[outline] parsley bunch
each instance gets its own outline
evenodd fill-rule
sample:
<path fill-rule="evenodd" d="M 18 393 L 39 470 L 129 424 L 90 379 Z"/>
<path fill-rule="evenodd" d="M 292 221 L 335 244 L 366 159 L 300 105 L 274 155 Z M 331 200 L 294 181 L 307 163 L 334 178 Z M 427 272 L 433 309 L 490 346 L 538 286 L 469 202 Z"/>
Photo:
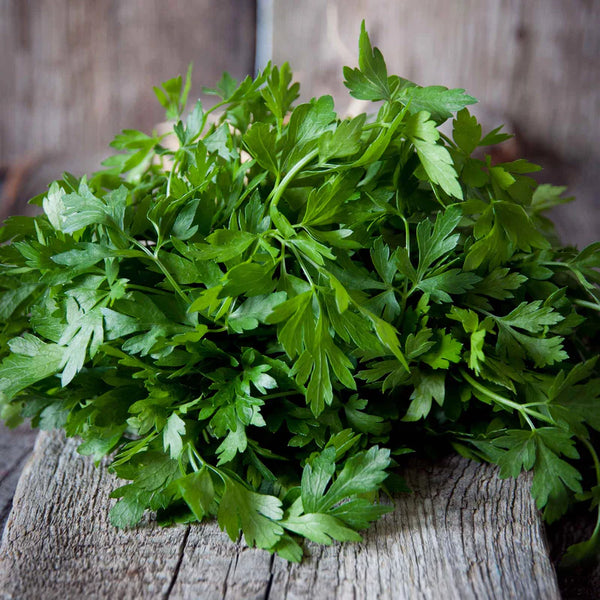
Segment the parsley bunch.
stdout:
<path fill-rule="evenodd" d="M 600 299 L 600 242 L 581 250 L 560 247 L 544 211 L 565 201 L 562 188 L 536 184 L 528 174 L 540 168 L 524 160 L 495 164 L 479 149 L 508 139 L 498 128 L 486 134 L 466 107 L 476 101 L 463 90 L 420 86 L 388 73 L 382 54 L 371 46 L 364 24 L 359 39 L 359 68 L 344 68 L 345 83 L 353 97 L 380 103 L 377 115 L 340 119 L 329 95 L 292 107 L 299 88 L 287 66 L 268 66 L 256 77 L 237 83 L 227 73 L 213 91 L 221 100 L 206 112 L 199 101 L 183 120 L 190 79 L 174 78 L 154 90 L 175 125 L 166 136 L 126 130 L 112 141 L 116 152 L 91 179 L 65 175 L 37 199 L 45 214 L 35 217 L 11 217 L 0 230 L 0 277 L 0 407 L 9 426 L 29 417 L 40 428 L 60 427 L 83 440 L 78 451 L 97 460 L 111 453 L 110 469 L 129 483 L 115 490 L 111 519 L 116 526 L 132 526 L 150 509 L 166 522 L 199 520 L 214 515 L 233 540 L 242 532 L 248 544 L 300 561 L 302 537 L 324 544 L 361 539 L 358 532 L 391 508 L 377 502 L 378 490 L 401 490 L 402 482 L 389 471 L 407 451 L 428 455 L 450 449 L 498 464 L 503 478 L 533 469 L 532 494 L 549 522 L 561 516 L 574 500 L 600 501 L 600 467 L 593 437 L 600 428 L 600 379 L 597 364 Z M 600 543 L 598 527 L 590 540 L 571 549 L 568 560 L 594 555 Z M 452 118 L 452 138 L 438 127 Z M 220 107 L 218 120 L 208 116 Z"/>

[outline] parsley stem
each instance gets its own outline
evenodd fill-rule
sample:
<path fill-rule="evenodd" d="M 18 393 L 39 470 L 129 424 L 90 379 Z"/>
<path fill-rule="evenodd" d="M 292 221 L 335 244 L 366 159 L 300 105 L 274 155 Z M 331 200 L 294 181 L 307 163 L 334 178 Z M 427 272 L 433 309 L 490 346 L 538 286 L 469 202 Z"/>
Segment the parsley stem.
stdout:
<path fill-rule="evenodd" d="M 403 221 L 405 229 L 405 247 L 409 258 L 410 258 L 411 246 L 410 235 L 410 231 L 409 224 L 407 220 L 404 215 L 400 215 L 402 221 Z"/>
<path fill-rule="evenodd" d="M 179 162 L 179 157 L 177 157 L 174 161 L 170 170 L 167 182 L 166 193 L 166 194 L 167 199 L 170 195 L 171 181 Z"/>
<path fill-rule="evenodd" d="M 140 249 L 154 262 L 164 275 L 175 291 L 188 306 L 190 302 L 188 297 L 181 289 L 171 274 L 161 262 L 157 255 L 149 250 L 149 249 L 134 238 L 128 236 L 129 241 L 135 245 Z"/>
<path fill-rule="evenodd" d="M 292 245 L 290 248 L 296 257 L 303 272 L 306 278 L 313 289 L 313 291 L 316 287 L 309 273 L 306 268 L 303 258 Z"/>
<path fill-rule="evenodd" d="M 594 448 L 591 444 L 587 439 L 583 437 L 579 437 L 579 439 L 587 449 L 590 453 L 592 457 L 594 463 L 596 476 L 598 482 L 600 485 L 600 460 Z"/>
<path fill-rule="evenodd" d="M 457 148 L 456 144 L 454 143 L 452 139 L 450 139 L 447 135 L 440 131 L 440 136 L 449 146 L 453 148 Z"/>
<path fill-rule="evenodd" d="M 303 395 L 299 392 L 290 390 L 289 391 L 285 391 L 261 396 L 260 398 L 264 400 L 269 399 L 273 399 L 281 397 L 287 397 L 291 395 Z"/>
<path fill-rule="evenodd" d="M 439 196 L 438 192 L 435 185 L 436 184 L 430 183 L 430 186 L 435 196 L 438 203 L 445 209 L 447 208 Z"/>
<path fill-rule="evenodd" d="M 142 291 L 155 294 L 160 294 L 169 296 L 172 294 L 166 290 L 163 290 L 159 288 L 153 288 L 137 284 L 133 284 L 128 282 L 125 286 L 129 289 L 135 290 Z"/>
<path fill-rule="evenodd" d="M 318 149 L 314 149 L 296 163 L 288 172 L 278 185 L 274 187 L 271 193 L 271 204 L 276 207 L 280 199 L 288 185 L 301 169 L 318 155 Z"/>
<path fill-rule="evenodd" d="M 192 448 L 192 444 L 188 443 L 187 447 L 188 453 L 188 458 L 191 466 L 194 471 L 199 471 L 201 467 L 199 468 L 195 458 L 194 456 L 195 452 Z"/>
<path fill-rule="evenodd" d="M 405 230 L 405 247 L 407 254 L 408 260 L 410 261 L 411 246 L 410 231 L 409 223 L 404 215 L 400 214 L 399 216 L 403 222 Z M 407 277 L 404 277 L 402 297 L 401 301 L 402 307 L 401 305 L 402 314 L 404 314 L 406 309 L 406 305 L 408 298 L 410 294 L 413 290 L 409 293 L 409 281 Z M 398 205 L 398 192 L 396 192 L 396 199 Z"/>
<path fill-rule="evenodd" d="M 594 300 L 594 303 L 581 300 L 574 300 L 575 303 L 584 307 L 599 311 L 600 309 L 600 301 L 591 290 L 595 288 L 586 279 L 582 272 L 568 263 L 557 261 L 544 261 L 542 264 L 546 266 L 551 266 L 564 268 L 569 270 L 571 273 L 585 290 L 588 295 Z"/>
<path fill-rule="evenodd" d="M 600 301 L 596 301 L 596 303 L 594 303 L 582 300 L 574 300 L 573 303 L 583 307 L 591 309 L 591 310 L 600 311 Z"/>
<path fill-rule="evenodd" d="M 207 116 L 214 111 L 223 106 L 229 103 L 228 100 L 223 100 L 214 105 L 210 108 L 205 111 L 204 115 L 205 119 L 204 119 L 206 122 L 206 116 Z"/>
<path fill-rule="evenodd" d="M 390 128 L 391 124 L 390 122 L 384 122 L 378 121 L 376 122 L 370 123 L 363 126 L 363 131 L 368 131 L 372 129 L 379 128 Z"/>
<path fill-rule="evenodd" d="M 530 417 L 532 417 L 550 424 L 555 425 L 555 423 L 553 419 L 537 411 L 529 409 L 527 405 L 520 404 L 502 396 L 490 390 L 478 382 L 462 369 L 460 369 L 460 373 L 469 384 L 478 391 L 502 406 L 516 410 L 522 415 L 532 429 L 536 428 Z"/>

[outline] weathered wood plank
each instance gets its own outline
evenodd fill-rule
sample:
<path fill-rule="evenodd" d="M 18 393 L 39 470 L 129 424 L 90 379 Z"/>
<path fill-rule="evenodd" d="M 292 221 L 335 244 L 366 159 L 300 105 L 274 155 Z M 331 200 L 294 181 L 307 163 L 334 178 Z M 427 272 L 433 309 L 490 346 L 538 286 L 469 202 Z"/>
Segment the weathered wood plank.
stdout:
<path fill-rule="evenodd" d="M 13 497 L 21 471 L 31 452 L 38 432 L 32 429 L 26 424 L 11 430 L 0 422 L 0 536 L 12 505 Z"/>
<path fill-rule="evenodd" d="M 0 557 L 0 595 L 2 599 L 120 598 L 223 599 L 378 598 L 382 599 L 559 598 L 554 572 L 550 564 L 540 520 L 529 494 L 529 480 L 523 476 L 517 481 L 497 479 L 495 468 L 452 456 L 436 465 L 416 463 L 404 473 L 416 493 L 397 498 L 395 510 L 367 532 L 362 543 L 319 547 L 309 543 L 307 560 L 296 566 L 240 544 L 233 545 L 213 522 L 196 526 L 160 529 L 148 518 L 140 528 L 126 532 L 114 530 L 107 522 L 108 493 L 116 481 L 102 468 L 95 469 L 90 461 L 75 454 L 75 441 L 64 442 L 60 434 L 40 434 L 33 455 L 20 481 L 2 542 Z"/>

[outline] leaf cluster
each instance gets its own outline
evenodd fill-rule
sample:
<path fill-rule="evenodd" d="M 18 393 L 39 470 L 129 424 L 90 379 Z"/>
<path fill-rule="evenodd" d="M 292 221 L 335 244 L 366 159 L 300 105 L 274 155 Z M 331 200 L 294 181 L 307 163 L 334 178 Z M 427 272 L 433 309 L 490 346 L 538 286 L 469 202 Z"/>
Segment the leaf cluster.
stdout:
<path fill-rule="evenodd" d="M 98 460 L 111 455 L 110 468 L 127 483 L 113 492 L 112 523 L 124 527 L 136 525 L 146 510 L 156 511 L 163 522 L 200 520 L 213 515 L 233 541 L 242 533 L 247 543 L 296 561 L 302 557 L 301 538 L 325 544 L 361 539 L 358 532 L 391 508 L 378 500 L 378 491 L 403 488 L 390 471 L 402 454 L 444 452 L 451 447 L 468 456 L 498 464 L 503 478 L 533 469 L 532 493 L 549 521 L 560 517 L 576 500 L 598 501 L 596 434 L 600 429 L 600 373 L 597 365 L 600 298 L 600 242 L 580 251 L 558 245 L 545 210 L 565 201 L 562 188 L 537 184 L 529 175 L 539 168 L 524 160 L 494 164 L 484 148 L 509 138 L 499 128 L 486 134 L 467 107 L 476 101 L 462 90 L 420 86 L 388 73 L 382 54 L 371 46 L 364 24 L 360 35 L 358 68 L 343 70 L 352 96 L 378 103 L 376 114 L 341 118 L 328 95 L 295 105 L 299 91 L 288 65 L 267 67 L 256 77 L 237 82 L 226 73 L 212 92 L 220 101 L 207 111 L 199 100 L 184 119 L 190 79 L 174 78 L 155 90 L 174 126 L 165 136 L 125 129 L 111 144 L 118 151 L 90 178 L 65 175 L 34 201 L 44 208 L 40 217 L 11 217 L 0 231 L 0 305 L 0 403 L 3 419 L 12 426 L 27 417 L 39 428 L 59 427 L 82 440 L 79 451 Z M 600 531 L 570 555 L 577 558 L 596 552 Z M 452 136 L 443 135 L 439 126 L 451 118 Z"/>

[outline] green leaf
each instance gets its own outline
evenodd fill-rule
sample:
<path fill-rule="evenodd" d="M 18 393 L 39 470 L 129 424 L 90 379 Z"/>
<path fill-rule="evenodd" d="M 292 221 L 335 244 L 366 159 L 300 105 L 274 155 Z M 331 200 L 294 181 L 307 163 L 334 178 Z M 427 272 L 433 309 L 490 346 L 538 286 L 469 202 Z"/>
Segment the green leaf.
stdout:
<path fill-rule="evenodd" d="M 365 412 L 364 411 L 368 404 L 367 400 L 359 399 L 358 396 L 352 396 L 344 407 L 344 411 L 349 423 L 354 429 L 363 433 L 370 433 L 376 435 L 380 435 L 390 428 L 385 421 L 383 417 Z"/>
<path fill-rule="evenodd" d="M 217 455 L 219 456 L 218 465 L 219 466 L 229 462 L 235 457 L 237 453 L 242 453 L 246 450 L 248 443 L 245 427 L 238 419 L 235 429 L 230 430 L 225 438 L 216 451 Z"/>
<path fill-rule="evenodd" d="M 288 64 L 284 63 L 281 67 L 272 67 L 267 77 L 267 84 L 261 91 L 267 107 L 278 120 L 282 120 L 284 116 L 288 111 L 292 103 L 298 97 L 299 83 L 292 83 L 292 74 Z"/>
<path fill-rule="evenodd" d="M 307 199 L 305 211 L 302 221 L 302 225 L 313 226 L 321 226 L 339 222 L 343 208 L 343 204 L 355 197 L 355 188 L 358 178 L 353 174 L 342 174 L 330 180 L 318 189 L 312 190 Z"/>
<path fill-rule="evenodd" d="M 279 522 L 283 516 L 280 500 L 276 497 L 257 493 L 250 490 L 230 477 L 221 474 L 225 487 L 219 505 L 217 516 L 220 528 L 226 531 L 232 541 L 237 540 L 240 530 L 243 534 L 246 544 L 251 547 L 255 545 L 260 548 L 269 549 L 273 548 L 283 534 L 283 528 Z"/>
<path fill-rule="evenodd" d="M 451 206 L 443 212 L 439 213 L 434 224 L 427 220 L 422 221 L 417 227 L 417 240 L 419 252 L 419 265 L 417 271 L 418 279 L 422 278 L 425 273 L 435 262 L 449 253 L 457 246 L 460 237 L 458 233 L 453 233 L 461 218 L 461 212 L 459 207 L 455 206 Z"/>
<path fill-rule="evenodd" d="M 228 320 L 228 326 L 234 331 L 240 333 L 245 330 L 252 330 L 257 328 L 260 323 L 266 324 L 269 316 L 277 306 L 283 303 L 286 299 L 286 292 L 277 292 L 267 295 L 258 295 L 249 298 L 230 314 Z"/>
<path fill-rule="evenodd" d="M 0 294 L 0 321 L 8 321 L 19 308 L 21 304 L 31 297 L 31 295 L 41 286 L 37 283 L 33 283 L 31 284 L 22 284 L 19 288 L 7 290 L 7 291 Z"/>
<path fill-rule="evenodd" d="M 540 333 L 546 326 L 550 326 L 562 321 L 564 317 L 549 306 L 542 306 L 542 301 L 538 300 L 529 303 L 525 302 L 520 303 L 516 308 L 507 315 L 496 319 L 502 325 L 513 327 L 517 327 L 532 333 Z"/>
<path fill-rule="evenodd" d="M 215 488 L 208 468 L 204 467 L 199 471 L 192 473 L 182 478 L 177 479 L 177 486 L 183 498 L 190 508 L 198 521 L 202 521 L 205 516 L 215 514 L 217 509 Z"/>
<path fill-rule="evenodd" d="M 353 167 L 372 165 L 381 158 L 388 148 L 394 135 L 402 123 L 405 115 L 405 110 L 400 110 L 393 120 L 389 123 L 382 124 L 381 129 L 377 135 L 367 146 L 363 154 L 352 163 Z"/>
<path fill-rule="evenodd" d="M 314 333 L 307 345 L 307 349 L 300 357 L 294 367 L 293 372 L 297 374 L 296 381 L 303 386 L 308 380 L 307 399 L 314 415 L 318 416 L 322 413 L 326 405 L 330 405 L 333 400 L 332 373 L 346 388 L 355 389 L 356 385 L 351 373 L 353 366 L 351 361 L 335 343 L 329 331 L 328 324 L 322 314 L 318 320 Z"/>
<path fill-rule="evenodd" d="M 413 378 L 415 387 L 414 391 L 411 396 L 411 403 L 403 420 L 406 421 L 417 421 L 425 417 L 430 413 L 432 406 L 432 401 L 435 400 L 439 406 L 443 405 L 445 397 L 445 372 L 424 373 L 417 371 Z"/>
<path fill-rule="evenodd" d="M 477 241 L 471 246 L 465 261 L 465 269 L 470 270 L 477 268 L 483 263 L 488 263 L 491 269 L 507 261 L 517 248 L 527 253 L 536 248 L 541 249 L 549 249 L 550 243 L 536 228 L 522 206 L 506 201 L 496 201 L 488 206 L 480 218 L 473 232 Z"/>
<path fill-rule="evenodd" d="M 334 131 L 326 131 L 319 137 L 319 158 L 322 163 L 326 162 L 334 158 L 342 158 L 352 156 L 358 152 L 361 148 L 361 137 L 366 118 L 365 114 L 361 114 L 353 119 L 342 121 Z"/>
<path fill-rule="evenodd" d="M 60 372 L 64 366 L 66 359 L 66 352 L 65 348 L 56 344 L 48 344 L 29 334 L 25 334 L 25 336 L 12 341 L 11 346 L 12 353 L 0 363 L 0 394 L 4 400 L 10 400 L 19 392 L 40 381 Z"/>
<path fill-rule="evenodd" d="M 422 291 L 428 293 L 433 301 L 450 303 L 452 300 L 451 295 L 456 295 L 463 294 L 472 289 L 481 278 L 473 273 L 463 272 L 459 269 L 450 269 L 442 273 L 424 279 L 416 286 Z"/>
<path fill-rule="evenodd" d="M 390 451 L 386 449 L 374 446 L 368 450 L 355 454 L 345 461 L 343 469 L 318 503 L 318 511 L 322 512 L 331 509 L 338 503 L 347 498 L 376 490 L 387 476 L 386 470 L 390 462 Z"/>
<path fill-rule="evenodd" d="M 361 26 L 361 31 L 359 39 L 359 69 L 344 68 L 345 86 L 349 89 L 352 96 L 359 99 L 375 101 L 380 100 L 391 100 L 391 95 L 384 58 L 378 48 L 372 48 L 363 20 Z"/>
<path fill-rule="evenodd" d="M 182 437 L 186 432 L 185 422 L 174 412 L 169 417 L 163 430 L 163 443 L 165 451 L 169 453 L 171 458 L 176 459 L 180 457 L 183 447 Z"/>
<path fill-rule="evenodd" d="M 271 314 L 266 318 L 267 323 L 279 324 L 278 331 L 278 338 L 290 358 L 293 358 L 302 353 L 305 343 L 309 342 L 312 337 L 312 333 L 315 325 L 315 321 L 311 303 L 313 298 L 313 294 L 310 290 L 291 298 L 275 307 Z"/>
<path fill-rule="evenodd" d="M 470 156 L 480 143 L 482 135 L 482 129 L 476 118 L 470 115 L 469 111 L 465 107 L 457 113 L 453 123 L 453 139 L 466 156 Z"/>
<path fill-rule="evenodd" d="M 301 535 L 314 542 L 326 545 L 330 545 L 333 540 L 342 541 L 361 541 L 362 537 L 355 531 L 347 527 L 338 519 L 332 515 L 326 514 L 312 513 L 293 517 L 289 517 L 282 521 L 282 525 L 287 529 Z"/>
<path fill-rule="evenodd" d="M 292 146 L 301 147 L 310 142 L 319 139 L 328 126 L 335 120 L 336 114 L 333 109 L 334 104 L 331 96 L 323 96 L 317 99 L 312 99 L 310 103 L 302 104 L 295 108 L 291 114 L 287 132 L 287 142 L 288 146 Z M 295 154 L 291 154 L 297 158 L 299 157 Z"/>
<path fill-rule="evenodd" d="M 236 297 L 243 294 L 249 297 L 270 294 L 277 283 L 272 279 L 275 266 L 269 263 L 263 264 L 255 262 L 247 261 L 229 269 L 225 277 L 222 290 L 220 294 L 221 297 L 231 296 Z"/>
<path fill-rule="evenodd" d="M 493 317 L 499 326 L 498 349 L 518 359 L 530 358 L 540 367 L 562 361 L 569 357 L 563 349 L 563 340 L 560 336 L 544 337 L 534 337 L 516 330 L 520 329 L 533 334 L 543 333 L 547 327 L 562 321 L 564 317 L 559 313 L 555 312 L 552 307 L 542 306 L 541 300 L 529 303 L 523 302 L 507 315 L 503 317 Z"/>
<path fill-rule="evenodd" d="M 99 309 L 86 310 L 82 302 L 71 297 L 66 302 L 66 325 L 59 340 L 59 345 L 64 346 L 65 365 L 61 379 L 63 387 L 69 384 L 77 373 L 81 371 L 87 358 L 93 358 L 104 339 L 103 316 Z"/>
<path fill-rule="evenodd" d="M 319 510 L 319 505 L 323 497 L 325 490 L 330 482 L 335 472 L 335 462 L 336 452 L 334 447 L 327 447 L 310 462 L 307 463 L 303 470 L 302 477 L 301 494 L 304 510 L 309 513 L 313 513 Z"/>
<path fill-rule="evenodd" d="M 432 183 L 437 184 L 449 195 L 462 200 L 463 194 L 453 162 L 450 154 L 444 146 L 424 141 L 414 138 L 413 143 L 423 166 Z"/>
<path fill-rule="evenodd" d="M 580 493 L 582 489 L 580 481 L 583 477 L 574 467 L 559 457 L 560 453 L 572 458 L 577 458 L 578 454 L 574 450 L 572 441 L 566 432 L 557 429 L 545 428 L 538 431 L 537 454 L 531 492 L 539 509 L 545 507 L 544 516 L 550 523 L 563 515 L 568 505 L 568 490 Z"/>
<path fill-rule="evenodd" d="M 52 226 L 58 231 L 62 230 L 63 223 L 62 218 L 65 209 L 63 199 L 65 195 L 65 191 L 59 186 L 57 182 L 53 182 L 50 187 L 48 193 L 43 200 L 43 210 Z"/>
<path fill-rule="evenodd" d="M 134 526 L 141 520 L 146 508 L 146 503 L 139 500 L 137 496 L 126 496 L 118 501 L 111 509 L 109 515 L 110 523 L 114 526 L 120 528 L 128 528 Z"/>
<path fill-rule="evenodd" d="M 435 121 L 440 122 L 452 117 L 452 114 L 463 110 L 468 105 L 478 103 L 475 98 L 466 94 L 463 88 L 449 89 L 443 86 L 430 86 L 424 87 L 414 86 L 410 86 L 403 92 L 409 102 L 411 112 L 427 111 Z"/>
<path fill-rule="evenodd" d="M 252 243 L 255 239 L 255 235 L 249 232 L 224 229 L 219 229 L 210 234 L 206 239 L 210 245 L 205 245 L 199 246 L 195 249 L 195 253 L 200 260 L 216 260 L 219 262 L 226 262 L 240 256 Z"/>
<path fill-rule="evenodd" d="M 243 138 L 244 144 L 250 155 L 264 168 L 276 175 L 279 173 L 278 159 L 276 147 L 276 134 L 267 123 L 255 123 L 245 134 Z"/>
<path fill-rule="evenodd" d="M 394 511 L 394 504 L 374 504 L 365 498 L 355 497 L 329 510 L 329 513 L 346 523 L 354 529 L 359 531 L 368 527 L 370 523 L 380 518 L 386 514 Z M 411 491 L 402 478 L 394 474 L 390 474 L 385 482 L 386 490 L 391 493 L 409 492 Z M 398 455 L 404 454 L 407 452 L 399 451 Z"/>
<path fill-rule="evenodd" d="M 57 215 L 60 223 L 60 230 L 66 233 L 72 233 L 91 225 L 104 224 L 109 226 L 112 222 L 107 205 L 100 199 L 94 196 L 85 182 L 81 181 L 78 192 L 73 192 L 62 197 L 62 212 Z"/>
<path fill-rule="evenodd" d="M 563 514 L 568 505 L 568 491 L 581 492 L 581 473 L 559 456 L 563 455 L 571 459 L 579 458 L 570 433 L 555 427 L 543 427 L 532 431 L 513 430 L 492 441 L 495 446 L 506 449 L 499 459 L 501 477 L 517 477 L 522 469 L 529 470 L 533 468 L 534 472 L 531 492 L 539 509 L 545 508 L 545 517 L 551 522 Z"/>
<path fill-rule="evenodd" d="M 453 338 L 451 334 L 441 332 L 441 336 L 437 345 L 430 351 L 420 357 L 421 361 L 425 362 L 434 369 L 448 369 L 450 363 L 459 363 L 461 356 L 462 344 L 457 340 Z"/>

